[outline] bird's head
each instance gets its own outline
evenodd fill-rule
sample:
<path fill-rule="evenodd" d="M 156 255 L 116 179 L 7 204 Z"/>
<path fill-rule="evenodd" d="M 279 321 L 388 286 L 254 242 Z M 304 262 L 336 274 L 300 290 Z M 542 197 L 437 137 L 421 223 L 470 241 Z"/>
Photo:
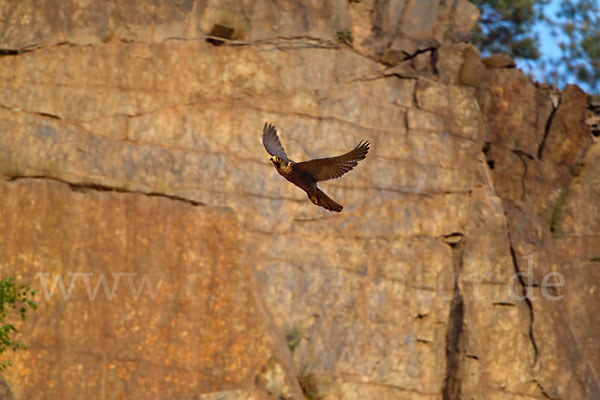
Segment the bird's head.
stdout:
<path fill-rule="evenodd" d="M 275 156 L 271 156 L 270 160 L 274 165 L 277 169 L 280 169 L 285 163 L 283 159 L 279 157 Z"/>

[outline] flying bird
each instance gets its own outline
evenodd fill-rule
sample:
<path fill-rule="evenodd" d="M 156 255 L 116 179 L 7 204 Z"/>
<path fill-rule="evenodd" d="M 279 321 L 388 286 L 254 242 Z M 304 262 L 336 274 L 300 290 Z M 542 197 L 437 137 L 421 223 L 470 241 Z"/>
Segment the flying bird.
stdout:
<path fill-rule="evenodd" d="M 338 178 L 353 169 L 359 161 L 365 159 L 370 145 L 368 141 L 360 142 L 354 149 L 347 153 L 336 157 L 323 158 L 297 163 L 288 158 L 277 134 L 276 128 L 268 122 L 264 124 L 262 139 L 264 147 L 271 156 L 270 160 L 279 174 L 306 192 L 311 202 L 330 211 L 341 212 L 343 207 L 325 194 L 318 186 L 317 182 Z"/>

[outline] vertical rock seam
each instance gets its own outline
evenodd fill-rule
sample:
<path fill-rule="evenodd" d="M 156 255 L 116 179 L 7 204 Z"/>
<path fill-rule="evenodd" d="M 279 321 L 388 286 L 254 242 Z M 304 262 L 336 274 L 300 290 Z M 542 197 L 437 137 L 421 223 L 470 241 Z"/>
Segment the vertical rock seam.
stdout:
<path fill-rule="evenodd" d="M 522 296 L 524 297 L 524 301 L 527 306 L 529 310 L 530 317 L 529 326 L 529 338 L 533 348 L 534 352 L 534 356 L 532 368 L 537 364 L 539 350 L 534 336 L 533 327 L 534 318 L 533 305 L 531 301 L 527 296 L 527 292 L 526 285 L 524 281 L 518 265 L 517 260 L 516 254 L 512 243 L 510 234 L 510 230 L 508 230 L 509 241 L 511 257 L 513 262 L 514 267 L 518 277 L 518 281 L 521 286 L 522 290 Z M 545 398 L 552 399 L 539 381 L 535 378 L 535 382 Z"/>
<path fill-rule="evenodd" d="M 460 341 L 463 329 L 464 311 L 464 304 L 462 295 L 460 290 L 459 279 L 462 271 L 464 247 L 465 242 L 463 234 L 450 234 L 456 240 L 450 241 L 445 241 L 452 249 L 454 276 L 454 292 L 450 307 L 449 323 L 446 340 L 446 353 L 447 359 L 446 368 L 446 372 L 442 394 L 444 400 L 449 400 L 460 399 L 461 388 L 461 384 L 459 371 L 460 367 Z"/>
<path fill-rule="evenodd" d="M 534 352 L 534 356 L 533 365 L 537 364 L 538 352 L 538 348 L 534 337 L 533 328 L 534 315 L 533 311 L 533 307 L 531 301 L 527 295 L 526 285 L 524 281 L 518 265 L 516 256 L 511 239 L 510 235 L 510 231 L 508 231 L 511 256 L 516 274 L 517 274 L 519 284 L 521 285 L 522 291 L 522 296 L 524 297 L 524 301 L 527 306 L 529 310 L 530 317 L 529 326 L 529 336 Z"/>
<path fill-rule="evenodd" d="M 560 105 L 562 99 L 562 95 L 561 97 L 559 97 L 557 102 L 556 105 L 553 105 L 553 108 L 547 121 L 545 126 L 544 135 L 538 147 L 537 156 L 540 161 L 542 158 L 542 154 L 546 140 L 548 136 L 553 119 Z"/>

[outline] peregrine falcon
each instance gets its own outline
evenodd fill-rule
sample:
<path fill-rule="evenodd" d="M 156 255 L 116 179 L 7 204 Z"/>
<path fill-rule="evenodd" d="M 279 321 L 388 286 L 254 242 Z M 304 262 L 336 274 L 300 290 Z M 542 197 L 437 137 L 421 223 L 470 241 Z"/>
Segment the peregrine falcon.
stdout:
<path fill-rule="evenodd" d="M 270 160 L 279 174 L 306 192 L 308 197 L 313 203 L 330 211 L 341 212 L 344 207 L 329 197 L 317 186 L 317 182 L 338 178 L 353 169 L 359 161 L 366 157 L 370 145 L 368 141 L 360 142 L 354 149 L 347 153 L 336 157 L 323 158 L 297 163 L 288 158 L 280 142 L 275 126 L 265 122 L 262 139 L 264 147 L 271 156 Z"/>

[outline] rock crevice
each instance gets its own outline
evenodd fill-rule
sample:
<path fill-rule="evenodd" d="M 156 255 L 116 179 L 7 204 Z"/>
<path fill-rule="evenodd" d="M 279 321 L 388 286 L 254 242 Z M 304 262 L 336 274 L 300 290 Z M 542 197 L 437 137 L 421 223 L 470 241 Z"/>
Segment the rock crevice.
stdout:
<path fill-rule="evenodd" d="M 120 272 L 140 279 L 162 273 L 166 277 L 155 299 L 142 294 L 135 301 L 124 284 L 110 301 L 100 295 L 91 303 L 83 285 L 74 285 L 72 300 L 64 301 L 59 294 L 39 300 L 39 309 L 21 328 L 31 351 L 15 354 L 13 369 L 2 372 L 14 398 L 104 398 L 302 399 L 297 375 L 309 365 L 318 394 L 326 399 L 533 398 L 600 398 L 597 374 L 600 364 L 594 315 L 600 314 L 600 302 L 593 294 L 598 284 L 600 150 L 595 133 L 597 109 L 580 89 L 571 85 L 562 92 L 531 82 L 504 56 L 481 60 L 477 49 L 463 41 L 475 24 L 479 13 L 467 0 L 345 1 L 310 2 L 258 0 L 249 4 L 219 1 L 62 3 L 58 14 L 56 0 L 0 3 L 0 79 L 6 86 L 0 96 L 0 270 L 39 288 L 39 271 L 54 277 L 80 273 L 96 282 Z M 322 188 L 345 208 L 336 216 L 314 206 L 301 191 L 280 178 L 273 169 L 259 137 L 265 122 L 275 123 L 290 159 L 305 160 L 341 154 L 366 139 L 373 145 L 368 157 L 340 181 L 322 182 Z M 302 333 L 292 352 L 283 337 L 290 326 Z M 528 296 L 520 301 L 508 295 L 508 283 L 517 272 L 517 294 Z M 547 293 L 562 300 L 544 298 L 544 282 L 556 284 Z M 535 262 L 526 272 L 521 257 L 532 255 Z M 225 34 L 211 35 L 216 25 L 232 28 Z"/>

